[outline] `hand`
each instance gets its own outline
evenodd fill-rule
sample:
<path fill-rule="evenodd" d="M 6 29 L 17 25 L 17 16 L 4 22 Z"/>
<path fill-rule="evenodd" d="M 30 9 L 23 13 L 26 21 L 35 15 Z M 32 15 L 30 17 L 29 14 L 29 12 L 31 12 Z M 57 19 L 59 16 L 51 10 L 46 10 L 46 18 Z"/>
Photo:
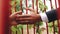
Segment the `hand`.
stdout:
<path fill-rule="evenodd" d="M 31 14 L 20 15 L 16 15 L 18 16 L 16 20 L 18 22 L 16 23 L 24 24 L 22 23 L 26 24 L 28 23 L 29 24 L 33 24 L 37 22 L 41 21 L 40 15 L 36 13 L 36 10 L 27 8 L 26 9 L 31 11 Z"/>
<path fill-rule="evenodd" d="M 32 15 L 27 14 L 25 15 L 17 15 L 16 21 L 18 22 L 16 23 L 23 24 L 28 24 L 26 23 L 30 24 L 33 24 L 40 21 L 40 19 L 41 19 L 39 14 L 30 14 Z"/>
<path fill-rule="evenodd" d="M 21 11 L 13 13 L 14 14 L 10 15 L 10 17 L 13 23 L 14 22 L 16 22 L 11 24 L 18 24 L 16 23 L 23 24 L 28 24 L 26 23 L 31 24 L 33 24 L 37 22 L 41 21 L 40 15 L 35 12 L 37 11 L 33 9 L 25 8 L 31 11 L 33 13 L 29 14 L 21 15 Z"/>

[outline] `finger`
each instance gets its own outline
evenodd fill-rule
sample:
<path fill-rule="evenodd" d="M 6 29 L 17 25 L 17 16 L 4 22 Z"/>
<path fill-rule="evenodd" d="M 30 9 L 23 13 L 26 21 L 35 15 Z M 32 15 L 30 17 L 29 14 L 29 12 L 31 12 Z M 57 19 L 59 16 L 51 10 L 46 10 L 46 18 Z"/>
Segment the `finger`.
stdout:
<path fill-rule="evenodd" d="M 9 17 L 11 17 L 17 14 L 22 14 L 22 11 L 17 11 L 19 12 L 16 12 L 10 15 Z"/>
<path fill-rule="evenodd" d="M 16 20 L 24 21 L 28 20 L 31 21 L 35 19 L 32 18 L 16 18 Z"/>
<path fill-rule="evenodd" d="M 26 18 L 32 16 L 28 14 L 25 15 L 16 15 L 17 18 Z"/>
<path fill-rule="evenodd" d="M 13 16 L 17 14 L 22 14 L 22 11 L 17 11 L 19 12 L 16 12 L 10 15 L 11 16 Z"/>
<path fill-rule="evenodd" d="M 28 23 L 30 21 L 15 21 L 18 23 Z"/>
<path fill-rule="evenodd" d="M 17 23 L 22 24 L 33 24 L 37 22 L 33 21 L 17 21 Z"/>
<path fill-rule="evenodd" d="M 21 9 L 20 11 L 13 13 L 16 14 L 22 14 L 22 13 Z"/>
<path fill-rule="evenodd" d="M 30 21 L 15 21 L 19 24 L 34 24 L 36 22 Z"/>

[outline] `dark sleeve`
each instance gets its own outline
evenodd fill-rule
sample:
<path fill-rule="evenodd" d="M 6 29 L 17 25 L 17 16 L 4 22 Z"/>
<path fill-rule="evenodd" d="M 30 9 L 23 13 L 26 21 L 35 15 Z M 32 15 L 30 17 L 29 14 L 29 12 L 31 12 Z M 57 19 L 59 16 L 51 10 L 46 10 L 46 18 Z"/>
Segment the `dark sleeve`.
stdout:
<path fill-rule="evenodd" d="M 56 10 L 53 10 L 46 12 L 46 14 L 48 18 L 49 22 L 53 22 L 51 21 L 57 20 L 57 15 Z"/>

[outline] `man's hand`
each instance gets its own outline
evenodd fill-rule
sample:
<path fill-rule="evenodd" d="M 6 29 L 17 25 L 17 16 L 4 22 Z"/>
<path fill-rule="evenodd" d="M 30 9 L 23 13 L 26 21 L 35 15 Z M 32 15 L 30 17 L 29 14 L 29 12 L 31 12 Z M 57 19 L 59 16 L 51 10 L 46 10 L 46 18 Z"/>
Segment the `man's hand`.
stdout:
<path fill-rule="evenodd" d="M 15 13 L 10 16 L 10 18 L 17 22 L 17 23 L 22 24 L 28 24 L 26 23 L 31 24 L 33 24 L 37 22 L 41 21 L 40 15 L 36 13 L 36 11 L 37 10 L 26 8 L 32 12 L 33 13 L 29 14 L 21 15 L 21 12 L 18 12 Z M 20 15 L 18 14 L 20 13 Z"/>
<path fill-rule="evenodd" d="M 18 22 L 16 23 L 20 23 L 23 24 L 21 23 L 27 24 L 25 23 L 32 24 L 40 21 L 40 19 L 41 19 L 39 14 L 33 14 L 31 15 L 27 14 L 25 15 L 17 15 L 16 21 Z"/>
<path fill-rule="evenodd" d="M 32 24 L 33 24 L 37 22 L 41 21 L 40 15 L 36 13 L 37 11 L 33 9 L 26 8 L 26 9 L 31 11 L 31 14 L 20 15 L 16 15 L 18 16 L 16 20 L 18 23 L 22 23 L 27 24 L 25 23 Z"/>

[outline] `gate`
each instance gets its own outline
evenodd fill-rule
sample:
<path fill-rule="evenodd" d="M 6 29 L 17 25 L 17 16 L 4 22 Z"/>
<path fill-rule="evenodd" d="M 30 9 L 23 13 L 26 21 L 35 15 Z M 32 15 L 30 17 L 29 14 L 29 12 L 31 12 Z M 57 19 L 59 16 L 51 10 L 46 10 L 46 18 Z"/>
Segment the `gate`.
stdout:
<path fill-rule="evenodd" d="M 37 26 L 36 24 L 29 24 L 29 23 L 24 25 L 24 23 L 23 24 L 19 24 L 17 25 L 15 24 L 15 22 L 12 24 L 10 23 L 10 21 L 9 21 L 9 15 L 12 14 L 13 12 L 16 12 L 20 10 L 22 10 L 24 14 L 28 14 L 29 13 L 29 10 L 26 9 L 26 10 L 25 9 L 26 7 L 28 7 L 28 5 L 29 3 L 28 3 L 30 0 L 25 0 L 25 1 L 24 0 L 1 0 L 2 3 L 1 4 L 0 6 L 1 6 L 1 9 L 0 9 L 1 12 L 0 12 L 0 14 L 2 14 L 0 15 L 2 17 L 0 18 L 0 24 L 1 26 L 0 26 L 0 34 L 60 34 L 60 22 L 59 22 L 60 15 L 59 14 L 60 12 L 59 12 L 60 10 L 59 11 L 60 3 L 59 2 L 60 2 L 60 0 L 42 0 L 42 1 L 40 1 L 41 3 L 43 3 L 43 5 L 41 5 L 46 7 L 43 7 L 44 10 L 43 11 L 45 11 L 45 12 L 52 9 L 57 9 L 57 13 L 58 13 L 58 20 L 54 21 L 53 22 L 49 23 L 48 22 L 44 23 L 42 21 L 43 25 L 41 26 L 41 24 L 40 25 L 38 24 Z M 36 13 L 39 13 L 39 0 L 31 0 L 31 6 L 30 7 L 37 10 L 37 11 Z M 25 7 L 23 7 L 23 3 L 26 3 L 24 4 Z M 55 5 L 53 6 L 53 4 Z M 18 7 L 17 5 L 19 5 Z M 41 12 L 42 10 L 40 10 Z M 17 1 L 19 1 L 17 2 Z M 6 19 L 6 18 L 8 18 Z M 23 1 L 24 1 L 24 2 Z M 18 3 L 19 2 L 19 3 Z M 11 3 L 12 3 L 12 4 Z M 48 4 L 48 5 L 47 5 Z M 40 7 L 41 8 L 41 7 Z M 23 10 L 24 9 L 24 10 Z M 2 16 L 1 15 L 2 15 Z M 52 24 L 52 25 L 51 25 Z"/>

